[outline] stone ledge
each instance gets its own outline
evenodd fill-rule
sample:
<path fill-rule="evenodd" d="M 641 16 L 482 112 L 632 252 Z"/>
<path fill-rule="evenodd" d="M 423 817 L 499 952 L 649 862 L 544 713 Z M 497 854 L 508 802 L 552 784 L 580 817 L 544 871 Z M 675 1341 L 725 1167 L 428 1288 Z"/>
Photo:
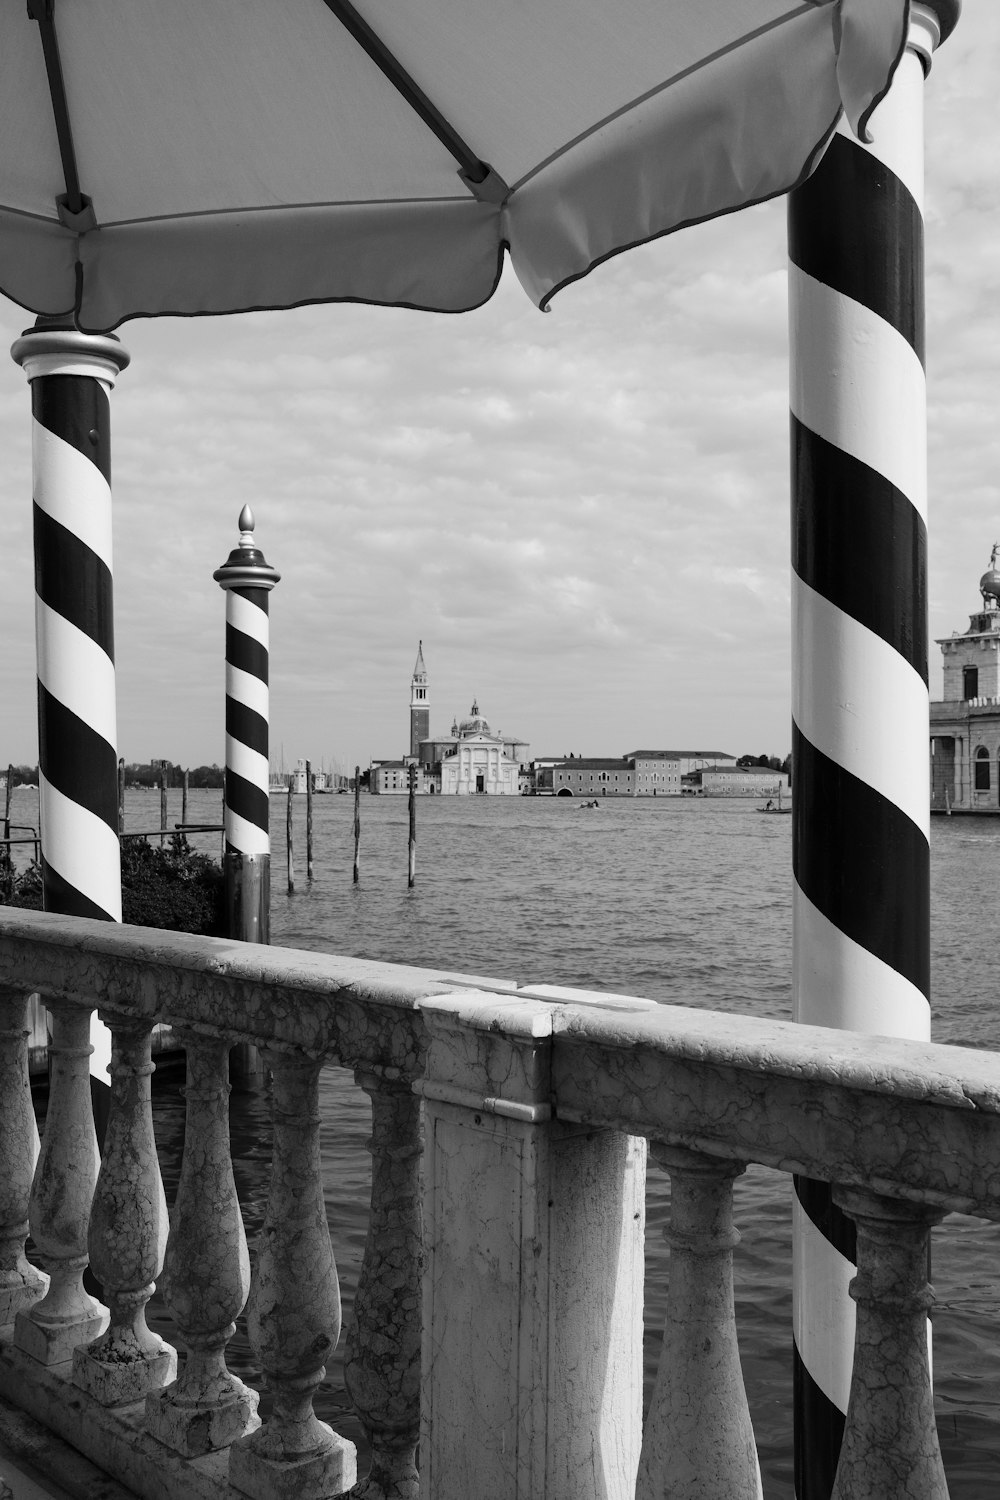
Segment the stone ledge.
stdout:
<path fill-rule="evenodd" d="M 13 1347 L 11 1324 L 0 1328 L 0 1399 L 19 1410 L 80 1454 L 126 1493 L 122 1497 L 114 1490 L 94 1490 L 104 1500 L 214 1500 L 238 1500 L 228 1481 L 228 1449 L 192 1460 L 183 1459 L 144 1432 L 144 1401 L 106 1409 L 72 1383 L 72 1361 L 46 1368 Z"/>
<path fill-rule="evenodd" d="M 57 1493 L 68 1500 L 135 1500 L 134 1493 L 120 1485 L 81 1454 L 23 1411 L 0 1399 L 0 1472 L 4 1471 L 7 1460 L 17 1465 L 47 1493 Z"/>

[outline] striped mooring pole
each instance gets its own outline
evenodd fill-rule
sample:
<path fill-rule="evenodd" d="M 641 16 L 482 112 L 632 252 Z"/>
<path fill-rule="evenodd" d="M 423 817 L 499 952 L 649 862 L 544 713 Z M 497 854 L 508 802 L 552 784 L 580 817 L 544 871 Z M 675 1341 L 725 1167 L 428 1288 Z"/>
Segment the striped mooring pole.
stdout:
<path fill-rule="evenodd" d="M 254 540 L 254 516 L 248 504 L 239 513 L 240 542 L 213 576 L 226 594 L 226 757 L 224 813 L 225 835 L 225 898 L 231 937 L 250 942 L 269 943 L 270 872 L 268 739 L 269 735 L 269 699 L 268 676 L 269 646 L 269 592 L 280 580 L 280 574 L 269 566 Z"/>
<path fill-rule="evenodd" d="M 41 859 L 45 910 L 118 922 L 122 915 L 113 613 L 112 527 L 109 394 L 131 358 L 115 336 L 85 334 L 56 320 L 41 319 L 13 343 L 11 353 L 31 384 L 33 505 Z M 92 1018 L 90 1065 L 99 1135 L 109 1099 L 110 1033 L 95 1013 Z"/>
<path fill-rule="evenodd" d="M 925 1040 L 930 1036 L 928 673 L 926 601 L 926 406 L 923 287 L 923 82 L 935 48 L 959 18 L 959 0 L 912 1 L 904 51 L 889 91 L 871 116 L 871 144 L 862 144 L 841 124 L 815 174 L 789 195 L 793 647 L 793 963 L 796 1018 L 804 1023 Z M 845 1422 L 853 1361 L 855 1310 L 848 1289 L 855 1270 L 855 1225 L 832 1201 L 830 1186 L 796 1177 L 793 1213 L 794 1461 L 796 1500 L 830 1500 Z"/>

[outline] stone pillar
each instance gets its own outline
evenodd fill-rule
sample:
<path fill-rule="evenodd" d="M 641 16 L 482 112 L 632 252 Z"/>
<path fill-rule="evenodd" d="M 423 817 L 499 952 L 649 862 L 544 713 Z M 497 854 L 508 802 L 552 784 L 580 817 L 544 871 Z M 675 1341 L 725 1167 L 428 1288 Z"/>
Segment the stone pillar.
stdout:
<path fill-rule="evenodd" d="M 90 1012 L 65 1002 L 48 1001 L 53 1027 L 50 1054 L 50 1088 L 46 1127 L 32 1187 L 29 1212 L 31 1235 L 50 1271 L 50 1285 L 43 1299 L 15 1316 L 15 1346 L 47 1366 L 69 1360 L 75 1347 L 101 1334 L 108 1325 L 108 1310 L 84 1290 L 81 1277 L 88 1263 L 87 1230 L 100 1161 L 94 1127 L 89 1080 Z"/>
<path fill-rule="evenodd" d="M 422 1149 L 420 1103 L 407 1080 L 388 1080 L 381 1070 L 356 1073 L 357 1082 L 372 1098 L 372 1178 L 371 1211 L 362 1268 L 354 1304 L 354 1315 L 345 1347 L 345 1385 L 372 1446 L 370 1473 L 355 1490 L 356 1500 L 418 1500 L 416 1455 L 420 1423 L 421 1293 L 423 1258 L 420 1171 Z"/>
<path fill-rule="evenodd" d="M 873 1497 L 905 1496 L 907 1500 L 949 1500 L 937 1435 L 929 1358 L 928 1311 L 934 1300 L 927 1278 L 930 1227 L 945 1217 L 942 1211 L 856 1189 L 835 1189 L 835 1199 L 857 1225 L 858 1274 L 851 1283 L 851 1295 L 857 1304 L 857 1330 L 851 1387 L 844 1437 L 832 1500 L 869 1500 Z"/>
<path fill-rule="evenodd" d="M 269 1050 L 264 1059 L 273 1072 L 274 1123 L 272 1168 L 268 1201 L 248 1307 L 248 1330 L 268 1388 L 273 1394 L 273 1413 L 263 1427 L 232 1444 L 229 1465 L 230 1485 L 255 1500 L 324 1500 L 350 1489 L 356 1478 L 356 1448 L 315 1417 L 312 1398 L 338 1341 L 341 1324 L 340 1291 L 324 1206 L 319 1141 L 318 1081 L 321 1062 Z"/>
<path fill-rule="evenodd" d="M 44 1296 L 50 1278 L 29 1263 L 24 1254 L 32 1180 L 40 1147 L 31 1096 L 27 1062 L 26 996 L 18 991 L 0 990 L 0 1324 L 8 1323 Z"/>
<path fill-rule="evenodd" d="M 641 1367 L 645 1141 L 551 1119 L 551 1007 L 536 1001 L 464 994 L 421 1002 L 431 1039 L 425 1078 L 416 1086 L 425 1099 L 425 1270 L 420 1495 L 428 1500 L 467 1500 L 472 1494 L 518 1500 L 633 1500 L 641 1437 Z"/>
<path fill-rule="evenodd" d="M 671 1220 L 664 1235 L 670 1248 L 669 1298 L 656 1384 L 645 1430 L 635 1500 L 762 1500 L 761 1477 L 740 1362 L 735 1317 L 732 1254 L 741 1237 L 733 1224 L 733 1181 L 745 1167 L 655 1141 L 650 1148 L 657 1164 L 669 1172 L 671 1181 Z"/>
<path fill-rule="evenodd" d="M 110 1308 L 110 1326 L 94 1343 L 73 1352 L 73 1379 L 103 1406 L 138 1400 L 175 1377 L 177 1353 L 146 1327 L 145 1308 L 162 1265 L 167 1235 L 167 1211 L 153 1134 L 150 1082 L 153 1066 L 150 1058 L 151 1026 L 147 1021 L 112 1017 L 111 1099 L 104 1153 L 90 1215 L 89 1246 L 92 1267 L 103 1288 Z"/>
<path fill-rule="evenodd" d="M 793 959 L 796 1019 L 807 1023 L 884 1035 L 930 1038 L 930 991 L 926 424 L 923 283 L 923 81 L 935 46 L 957 19 L 958 0 L 913 0 L 905 46 L 889 90 L 871 116 L 871 143 L 859 142 L 842 122 L 815 172 L 789 195 L 793 651 Z M 853 1228 L 831 1203 L 828 1185 L 797 1180 L 794 1225 L 795 1484 L 798 1500 L 829 1500 L 846 1410 L 853 1345 L 853 1312 L 847 1293 L 854 1257 Z"/>
<path fill-rule="evenodd" d="M 225 1351 L 247 1299 L 250 1283 L 249 1257 L 230 1154 L 227 1066 L 228 1044 L 174 1028 L 174 1036 L 187 1050 L 186 1115 L 183 1160 L 164 1263 L 163 1295 L 188 1353 L 180 1378 L 164 1389 L 150 1394 L 146 1402 L 146 1426 L 155 1438 L 188 1458 L 226 1446 L 259 1426 L 257 1394 L 226 1369 Z"/>

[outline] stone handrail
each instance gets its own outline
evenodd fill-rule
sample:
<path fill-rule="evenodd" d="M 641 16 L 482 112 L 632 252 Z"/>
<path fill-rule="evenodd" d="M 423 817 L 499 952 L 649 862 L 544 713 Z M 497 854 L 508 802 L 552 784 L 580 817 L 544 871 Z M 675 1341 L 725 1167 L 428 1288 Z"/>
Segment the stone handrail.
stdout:
<path fill-rule="evenodd" d="M 859 1228 L 855 1373 L 835 1500 L 947 1496 L 934 1427 L 926 1337 L 928 1226 L 952 1209 L 1000 1220 L 1000 1056 L 597 995 L 10 910 L 0 925 L 0 1344 L 0 1390 L 143 1497 L 329 1497 L 350 1491 L 369 1500 L 639 1500 L 760 1496 L 760 1478 L 741 1376 L 732 1296 L 732 1182 L 750 1161 L 828 1181 Z M 345 1358 L 348 1387 L 373 1448 L 370 1474 L 355 1485 L 353 1447 L 313 1416 L 311 1399 L 340 1333 L 339 1289 L 323 1211 L 318 1152 L 317 1074 L 326 1060 L 351 1069 L 373 1102 L 371 1225 Z M 271 1189 L 253 1284 L 229 1157 L 226 1054 L 242 1041 L 261 1047 L 273 1077 L 275 1120 Z M 641 1422 L 642 1260 L 646 1145 L 672 1180 L 670 1299 L 660 1369 L 644 1434 Z M 168 1022 L 188 1052 L 186 1146 L 168 1239 L 149 1116 L 149 1032 Z M 25 1067 L 24 997 L 39 990 L 54 1013 L 53 1070 L 45 1140 L 39 1158 Z M 114 1034 L 112 1111 L 99 1176 L 86 1077 L 86 1016 L 95 1001 Z M 224 1349 L 249 1293 L 248 1327 L 274 1406 L 261 1426 L 255 1393 L 226 1370 Z M 185 1360 L 147 1330 L 142 1309 L 159 1277 Z M 83 1290 L 88 1248 L 108 1306 Z M 48 1276 L 23 1257 L 28 1218 Z"/>

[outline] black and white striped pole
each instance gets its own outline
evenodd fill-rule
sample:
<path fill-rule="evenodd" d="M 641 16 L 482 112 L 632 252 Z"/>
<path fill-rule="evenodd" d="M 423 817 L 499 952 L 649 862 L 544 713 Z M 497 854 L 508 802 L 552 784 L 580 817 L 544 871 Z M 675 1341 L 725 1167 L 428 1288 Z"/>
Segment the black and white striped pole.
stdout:
<path fill-rule="evenodd" d="M 118 831 L 118 783 L 113 608 L 112 521 L 110 474 L 110 391 L 131 358 L 115 336 L 88 334 L 43 318 L 13 343 L 11 354 L 30 382 L 32 406 L 33 507 L 41 856 L 45 910 L 113 921 L 121 921 L 121 873 Z M 91 1030 L 91 1078 L 107 1086 L 111 1034 L 94 1013 Z"/>
<path fill-rule="evenodd" d="M 213 576 L 226 593 L 226 707 L 225 840 L 224 869 L 229 936 L 250 942 L 269 943 L 270 872 L 268 739 L 269 735 L 269 622 L 268 597 L 281 575 L 269 566 L 254 540 L 254 515 L 247 504 L 239 516 L 240 542 Z"/>
<path fill-rule="evenodd" d="M 929 891 L 928 662 L 926 604 L 926 407 L 923 287 L 923 83 L 935 47 L 958 20 L 959 0 L 913 0 L 905 49 L 888 93 L 871 116 L 871 144 L 862 144 L 841 124 L 816 172 L 789 196 L 793 646 L 793 819 L 795 1015 L 802 1022 L 874 1034 L 929 1039 Z M 855 1226 L 832 1202 L 829 1186 L 796 1178 L 794 1211 L 795 1492 L 798 1500 L 830 1500 L 851 1386 L 855 1318 L 848 1287 L 855 1270 Z"/>

